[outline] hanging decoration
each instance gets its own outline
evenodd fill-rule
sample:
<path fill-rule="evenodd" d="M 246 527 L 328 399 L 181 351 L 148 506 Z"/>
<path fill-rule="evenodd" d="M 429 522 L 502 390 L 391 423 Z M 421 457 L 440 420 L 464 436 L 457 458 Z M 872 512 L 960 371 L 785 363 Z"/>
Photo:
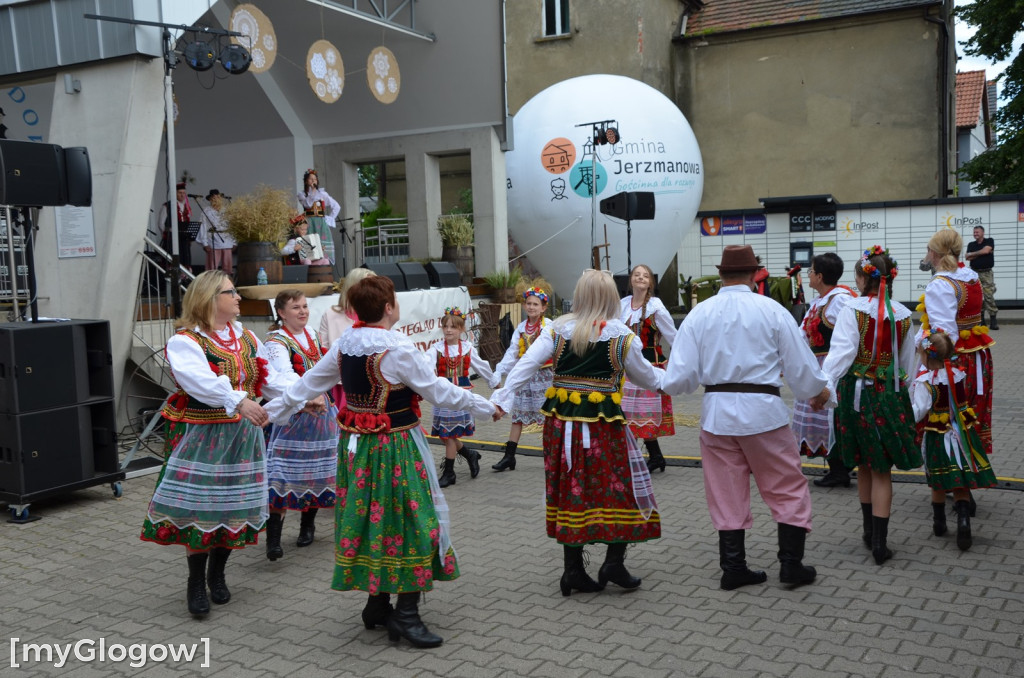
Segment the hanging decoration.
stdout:
<path fill-rule="evenodd" d="M 331 42 L 321 39 L 313 43 L 308 50 L 306 61 L 306 68 L 307 76 L 310 86 L 318 98 L 325 103 L 335 103 L 340 97 L 344 87 L 344 70 L 343 61 L 339 51 Z"/>
<path fill-rule="evenodd" d="M 397 60 L 392 52 L 385 47 L 380 46 L 371 51 L 367 63 L 367 75 L 368 85 L 375 98 L 381 102 L 387 104 L 393 103 L 397 98 L 400 88 L 400 73 Z"/>
<path fill-rule="evenodd" d="M 275 60 L 278 49 L 276 35 L 272 24 L 269 18 L 253 4 L 240 4 L 233 10 L 229 24 L 229 30 L 242 33 L 242 37 L 236 36 L 231 37 L 232 42 L 249 50 L 251 58 L 250 72 L 262 73 L 270 69 Z"/>

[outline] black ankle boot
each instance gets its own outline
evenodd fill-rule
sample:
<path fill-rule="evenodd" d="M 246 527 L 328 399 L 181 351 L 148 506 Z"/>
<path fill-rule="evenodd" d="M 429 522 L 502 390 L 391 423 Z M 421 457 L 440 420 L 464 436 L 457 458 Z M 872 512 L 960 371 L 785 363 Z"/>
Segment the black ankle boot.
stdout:
<path fill-rule="evenodd" d="M 814 581 L 816 577 L 816 568 L 802 565 L 807 530 L 802 527 L 780 523 L 778 523 L 778 536 L 779 548 L 778 557 L 781 563 L 780 574 L 780 582 L 797 586 L 808 584 Z"/>
<path fill-rule="evenodd" d="M 872 516 L 872 553 L 875 560 L 876 564 L 880 565 L 892 558 L 894 554 L 887 546 L 887 535 L 889 518 Z"/>
<path fill-rule="evenodd" d="M 226 584 L 225 571 L 226 563 L 231 552 L 228 548 L 219 547 L 213 549 L 209 554 L 207 581 L 210 592 L 210 598 L 214 604 L 224 604 L 230 601 L 231 594 Z"/>
<path fill-rule="evenodd" d="M 996 314 L 994 312 L 990 317 L 988 326 L 990 330 L 999 330 L 999 326 L 997 320 Z"/>
<path fill-rule="evenodd" d="M 505 446 L 504 455 L 501 460 L 492 466 L 492 469 L 499 472 L 506 470 L 515 470 L 516 466 L 516 460 L 515 456 L 517 448 L 517 443 L 512 441 L 507 441 Z"/>
<path fill-rule="evenodd" d="M 281 545 L 281 537 L 284 517 L 283 514 L 271 512 L 266 523 L 266 555 L 269 560 L 275 561 L 283 556 L 283 549 Z"/>
<path fill-rule="evenodd" d="M 379 626 L 383 627 L 387 626 L 387 622 L 394 609 L 390 603 L 390 595 L 387 593 L 380 593 L 375 595 L 369 595 L 366 605 L 362 611 L 362 618 L 365 628 L 371 630 Z"/>
<path fill-rule="evenodd" d="M 970 519 L 970 509 L 968 501 L 962 500 L 955 502 L 954 506 L 957 514 L 957 529 L 956 540 L 958 548 L 963 551 L 970 549 L 972 545 L 972 539 Z"/>
<path fill-rule="evenodd" d="M 300 523 L 300 529 L 296 544 L 297 547 L 305 547 L 310 545 L 314 541 L 315 529 L 315 520 L 318 510 L 316 507 L 305 511 L 301 514 Z"/>
<path fill-rule="evenodd" d="M 638 588 L 641 583 L 641 578 L 632 576 L 624 566 L 625 555 L 627 543 L 610 543 L 608 547 L 605 561 L 599 571 L 598 583 L 603 588 L 609 581 L 625 589 L 630 590 Z"/>
<path fill-rule="evenodd" d="M 396 642 L 403 637 L 416 647 L 425 648 L 439 647 L 443 642 L 442 638 L 430 632 L 421 619 L 418 613 L 418 600 L 420 596 L 419 592 L 398 594 L 397 605 L 388 618 L 386 623 L 390 641 Z"/>
<path fill-rule="evenodd" d="M 471 478 L 476 478 L 480 471 L 480 461 L 481 455 L 477 450 L 469 448 L 464 445 L 461 449 L 458 450 L 458 455 L 463 457 L 466 461 L 470 471 Z"/>
<path fill-rule="evenodd" d="M 660 445 L 656 438 L 645 439 L 644 443 L 648 453 L 647 465 L 649 472 L 653 473 L 654 470 L 659 469 L 663 473 L 666 467 L 666 461 L 660 449 Z"/>
<path fill-rule="evenodd" d="M 863 522 L 863 529 L 862 538 L 865 545 L 870 549 L 872 546 L 873 522 L 872 509 L 872 503 L 861 503 Z"/>
<path fill-rule="evenodd" d="M 849 488 L 851 484 L 850 472 L 836 453 L 833 453 L 828 456 L 827 461 L 829 468 L 828 473 L 812 482 L 815 486 L 828 488 L 841 486 Z"/>
<path fill-rule="evenodd" d="M 441 473 L 438 479 L 438 483 L 441 488 L 445 488 L 456 483 L 456 478 L 454 468 L 454 464 L 455 460 L 445 458 L 441 467 Z"/>
<path fill-rule="evenodd" d="M 570 596 L 573 590 L 577 590 L 583 593 L 603 591 L 604 585 L 593 580 L 585 571 L 583 547 L 563 544 L 564 560 L 564 570 L 560 582 L 560 588 L 562 595 L 566 597 Z"/>
<path fill-rule="evenodd" d="M 720 584 L 721 589 L 729 591 L 748 585 L 764 583 L 767 579 L 766 573 L 762 571 L 753 571 L 748 568 L 745 558 L 745 530 L 719 530 L 720 566 L 723 572 Z"/>
<path fill-rule="evenodd" d="M 210 605 L 206 587 L 206 569 L 208 558 L 208 554 L 204 552 L 192 554 L 187 556 L 189 571 L 187 586 L 187 599 L 188 611 L 195 616 L 204 616 L 209 613 Z"/>
<path fill-rule="evenodd" d="M 935 536 L 944 536 L 947 532 L 947 525 L 945 513 L 945 502 L 940 503 L 932 502 L 933 514 L 933 532 Z"/>
<path fill-rule="evenodd" d="M 976 513 L 977 505 L 972 492 L 968 489 L 969 495 L 969 517 L 975 517 Z"/>

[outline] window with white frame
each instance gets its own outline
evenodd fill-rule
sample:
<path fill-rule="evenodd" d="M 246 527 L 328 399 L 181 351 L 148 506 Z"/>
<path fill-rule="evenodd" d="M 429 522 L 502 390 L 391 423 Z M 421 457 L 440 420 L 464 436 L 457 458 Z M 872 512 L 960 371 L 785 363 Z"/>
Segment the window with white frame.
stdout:
<path fill-rule="evenodd" d="M 569 0 L 544 0 L 544 37 L 556 36 L 569 34 Z"/>

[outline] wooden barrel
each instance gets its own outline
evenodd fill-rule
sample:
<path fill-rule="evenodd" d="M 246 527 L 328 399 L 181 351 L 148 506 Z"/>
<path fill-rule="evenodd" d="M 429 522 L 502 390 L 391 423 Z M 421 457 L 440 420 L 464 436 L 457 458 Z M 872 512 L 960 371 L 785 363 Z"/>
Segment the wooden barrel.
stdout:
<path fill-rule="evenodd" d="M 442 260 L 451 262 L 459 272 L 461 283 L 465 285 L 471 284 L 475 271 L 475 265 L 474 246 L 471 245 L 467 246 L 444 246 L 442 249 Z"/>
<path fill-rule="evenodd" d="M 256 285 L 258 272 L 261 267 L 265 270 L 269 284 L 277 284 L 281 282 L 283 273 L 282 257 L 274 244 L 265 242 L 249 242 L 238 244 L 237 257 L 236 284 L 240 286 Z"/>
<path fill-rule="evenodd" d="M 334 283 L 333 270 L 333 266 L 329 265 L 310 265 L 308 271 L 308 283 Z"/>

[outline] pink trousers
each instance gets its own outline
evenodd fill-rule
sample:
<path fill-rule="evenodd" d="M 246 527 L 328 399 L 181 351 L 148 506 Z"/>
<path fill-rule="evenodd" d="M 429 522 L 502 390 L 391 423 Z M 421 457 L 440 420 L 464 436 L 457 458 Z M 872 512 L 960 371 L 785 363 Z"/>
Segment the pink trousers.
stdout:
<path fill-rule="evenodd" d="M 231 276 L 233 272 L 232 249 L 212 249 L 206 253 L 206 270 L 212 270 L 219 269 Z"/>
<path fill-rule="evenodd" d="M 775 522 L 811 529 L 811 502 L 807 479 L 802 473 L 799 449 L 792 429 L 788 425 L 777 429 L 756 435 L 739 436 L 717 435 L 701 430 L 700 439 L 705 490 L 712 522 L 716 530 L 745 530 L 750 528 L 753 521 L 750 506 L 750 483 L 749 476 L 752 472 L 760 494 L 770 509 Z"/>

